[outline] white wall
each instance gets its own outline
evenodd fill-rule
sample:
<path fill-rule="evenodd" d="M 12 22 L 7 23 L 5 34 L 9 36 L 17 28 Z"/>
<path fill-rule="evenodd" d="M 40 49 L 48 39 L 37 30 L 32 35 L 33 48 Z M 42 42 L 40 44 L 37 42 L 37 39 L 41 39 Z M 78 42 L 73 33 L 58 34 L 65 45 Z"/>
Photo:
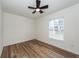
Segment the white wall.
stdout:
<path fill-rule="evenodd" d="M 1 4 L 1 0 L 0 1 L 0 57 L 2 52 L 3 47 L 2 42 L 3 42 L 2 37 L 2 9 Z"/>
<path fill-rule="evenodd" d="M 37 32 L 36 30 L 37 39 L 41 41 L 45 42 L 49 44 L 54 45 L 60 48 L 62 48 L 69 51 L 73 52 L 77 54 L 79 54 L 79 4 L 75 5 L 69 8 L 67 8 L 53 14 L 53 13 L 44 17 L 39 19 L 35 22 L 37 22 L 36 26 L 37 24 Z M 49 39 L 49 35 L 48 31 L 49 33 L 48 29 L 48 25 L 49 21 L 53 19 L 54 18 L 58 18 L 59 17 L 64 17 L 65 25 L 65 29 L 64 34 L 65 32 L 64 37 L 65 40 L 63 41 L 58 41 L 53 39 Z"/>
<path fill-rule="evenodd" d="M 30 40 L 33 39 L 34 39 L 34 27 L 35 23 L 34 20 L 24 17 L 16 15 L 15 15 L 8 13 L 4 13 L 6 12 L 3 13 L 4 19 L 4 34 L 3 32 L 4 36 L 4 46 L 5 46 L 17 43 Z"/>

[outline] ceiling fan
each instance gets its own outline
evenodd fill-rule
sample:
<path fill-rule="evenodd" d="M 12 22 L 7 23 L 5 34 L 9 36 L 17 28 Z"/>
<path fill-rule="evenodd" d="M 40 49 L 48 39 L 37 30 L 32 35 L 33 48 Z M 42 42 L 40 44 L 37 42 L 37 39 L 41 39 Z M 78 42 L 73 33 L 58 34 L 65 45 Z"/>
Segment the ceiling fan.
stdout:
<path fill-rule="evenodd" d="M 40 0 L 36 0 L 36 7 L 34 7 L 28 6 L 29 9 L 36 9 L 31 13 L 35 14 L 36 12 L 40 12 L 40 14 L 45 13 L 41 10 L 43 9 L 47 9 L 48 7 L 48 5 L 42 6 L 40 7 L 41 0 L 40 2 Z"/>

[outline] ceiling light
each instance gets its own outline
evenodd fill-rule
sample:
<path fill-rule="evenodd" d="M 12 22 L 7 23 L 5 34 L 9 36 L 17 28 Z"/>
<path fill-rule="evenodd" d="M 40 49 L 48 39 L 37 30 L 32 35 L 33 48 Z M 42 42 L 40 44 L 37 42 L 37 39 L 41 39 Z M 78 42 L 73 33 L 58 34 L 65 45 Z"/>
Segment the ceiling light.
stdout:
<path fill-rule="evenodd" d="M 38 8 L 35 10 L 38 12 L 41 10 Z"/>

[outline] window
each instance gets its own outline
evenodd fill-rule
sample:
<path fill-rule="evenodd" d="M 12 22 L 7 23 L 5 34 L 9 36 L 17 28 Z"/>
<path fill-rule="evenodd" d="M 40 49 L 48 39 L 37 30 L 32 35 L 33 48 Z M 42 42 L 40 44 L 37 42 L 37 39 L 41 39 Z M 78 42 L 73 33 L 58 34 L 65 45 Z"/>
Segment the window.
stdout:
<path fill-rule="evenodd" d="M 57 40 L 64 40 L 64 18 L 56 18 L 58 19 L 54 19 L 49 22 L 49 37 Z"/>

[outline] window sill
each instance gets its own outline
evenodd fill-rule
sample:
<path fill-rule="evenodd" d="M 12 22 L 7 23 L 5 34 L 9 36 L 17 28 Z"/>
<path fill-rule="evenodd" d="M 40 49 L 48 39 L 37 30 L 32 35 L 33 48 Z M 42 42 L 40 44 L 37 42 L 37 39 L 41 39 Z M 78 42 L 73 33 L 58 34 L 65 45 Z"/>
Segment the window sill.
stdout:
<path fill-rule="evenodd" d="M 62 36 L 50 36 L 50 39 L 59 40 L 60 41 L 64 41 L 64 37 Z"/>

